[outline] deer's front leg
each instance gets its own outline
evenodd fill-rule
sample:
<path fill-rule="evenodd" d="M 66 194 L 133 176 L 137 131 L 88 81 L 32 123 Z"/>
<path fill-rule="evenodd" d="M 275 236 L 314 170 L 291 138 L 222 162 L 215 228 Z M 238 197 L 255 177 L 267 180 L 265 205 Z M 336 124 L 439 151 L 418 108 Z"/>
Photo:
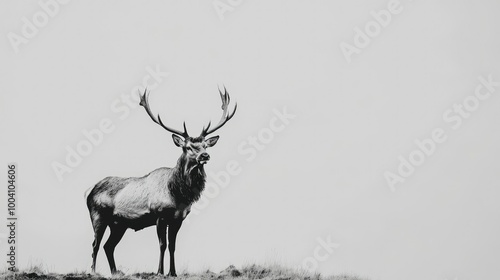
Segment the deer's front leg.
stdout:
<path fill-rule="evenodd" d="M 175 266 L 175 261 L 174 257 L 176 238 L 178 232 L 182 224 L 182 220 L 175 220 L 169 225 L 168 234 L 168 245 L 170 257 L 170 267 L 169 274 L 167 275 L 175 277 L 177 276 Z"/>
<path fill-rule="evenodd" d="M 164 219 L 160 218 L 158 218 L 157 223 L 157 232 L 160 248 L 160 256 L 159 261 L 158 274 L 163 274 L 164 272 L 164 256 L 166 249 L 167 245 L 166 236 L 166 231 L 167 225 Z"/>

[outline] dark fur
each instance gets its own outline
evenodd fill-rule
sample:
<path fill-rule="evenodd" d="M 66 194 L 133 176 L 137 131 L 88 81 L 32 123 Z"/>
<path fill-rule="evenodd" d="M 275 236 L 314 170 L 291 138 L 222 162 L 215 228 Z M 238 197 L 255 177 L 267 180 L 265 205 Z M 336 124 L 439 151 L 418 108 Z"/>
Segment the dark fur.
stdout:
<path fill-rule="evenodd" d="M 173 169 L 173 173 L 168 183 L 168 188 L 173 198 L 179 203 L 187 204 L 188 205 L 196 201 L 200 198 L 201 194 L 205 187 L 206 176 L 203 165 L 193 165 L 197 163 L 190 163 L 185 156 L 185 153 L 179 158 L 177 166 Z"/>

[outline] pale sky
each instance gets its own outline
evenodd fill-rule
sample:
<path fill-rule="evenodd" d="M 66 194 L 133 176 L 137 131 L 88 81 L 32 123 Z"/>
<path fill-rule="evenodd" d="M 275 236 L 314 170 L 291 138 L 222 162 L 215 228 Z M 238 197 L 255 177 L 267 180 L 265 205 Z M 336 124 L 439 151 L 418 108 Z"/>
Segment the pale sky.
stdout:
<path fill-rule="evenodd" d="M 159 167 L 174 166 L 181 152 L 172 142 L 170 134 L 152 122 L 142 108 L 127 100 L 144 82 L 151 90 L 151 107 L 173 126 L 179 128 L 185 119 L 189 130 L 197 134 L 208 121 L 217 122 L 221 112 L 217 87 L 225 85 L 238 107 L 237 115 L 218 132 L 221 138 L 215 147 L 208 150 L 212 159 L 206 166 L 211 193 L 205 193 L 209 204 L 190 216 L 179 232 L 176 255 L 178 271 L 222 270 L 230 265 L 279 263 L 294 268 L 313 258 L 322 275 L 351 273 L 378 280 L 498 279 L 500 275 L 499 171 L 500 113 L 500 76 L 499 1 L 468 1 L 392 0 L 360 1 L 120 1 L 72 1 L 43 8 L 37 1 L 1 1 L 0 6 L 0 82 L 0 159 L 5 173 L 9 162 L 19 163 L 18 250 L 20 268 L 39 263 L 58 273 L 90 269 L 93 233 L 83 193 L 106 176 L 142 176 Z M 151 227 L 138 232 L 129 229 L 115 251 L 117 268 L 125 272 L 156 272 L 159 251 L 155 228 Z M 87 141 L 82 131 L 95 131 L 104 120 L 111 128 L 82 160 L 59 180 L 53 168 L 54 162 L 66 165 L 68 151 Z M 228 162 L 238 165 L 240 173 L 230 176 L 228 185 L 223 187 L 214 174 L 225 172 Z M 418 163 L 411 175 L 399 173 L 400 155 L 407 162 L 411 154 Z M 428 148 L 429 156 L 420 151 L 415 141 L 432 138 L 436 130 L 442 134 Z M 105 255 L 101 248 L 97 266 L 100 273 L 110 275 Z M 389 172 L 403 180 L 390 187 L 385 177 Z M 329 251 L 318 249 L 328 239 L 339 246 Z M 347 57 L 341 47 L 343 42 L 358 50 Z M 277 121 L 275 116 L 284 112 L 295 117 Z M 6 191 L 1 193 L 0 209 L 6 209 Z M 462 114 L 454 104 L 465 103 Z M 5 238 L 0 245 L 3 253 L 6 249 Z M 256 136 L 258 148 L 250 143 Z M 373 37 L 364 34 L 371 27 Z"/>

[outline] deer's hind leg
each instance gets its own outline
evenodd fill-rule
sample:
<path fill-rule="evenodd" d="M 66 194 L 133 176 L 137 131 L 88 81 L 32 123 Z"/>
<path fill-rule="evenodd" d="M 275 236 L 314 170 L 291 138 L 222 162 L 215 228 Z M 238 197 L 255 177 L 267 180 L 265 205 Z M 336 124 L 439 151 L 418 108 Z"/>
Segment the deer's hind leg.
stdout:
<path fill-rule="evenodd" d="M 119 242 L 127 229 L 127 227 L 121 225 L 113 224 L 115 225 L 110 225 L 110 235 L 106 243 L 105 242 L 104 248 L 108 261 L 112 275 L 117 273 L 114 257 L 114 251 L 116 246 Z"/>
<path fill-rule="evenodd" d="M 106 229 L 107 225 L 103 220 L 101 215 L 97 213 L 92 213 L 94 214 L 91 214 L 92 223 L 94 231 L 94 240 L 92 244 L 93 249 L 92 258 L 92 267 L 91 265 L 92 272 L 95 272 L 96 266 L 96 262 L 97 256 L 102 239 Z"/>

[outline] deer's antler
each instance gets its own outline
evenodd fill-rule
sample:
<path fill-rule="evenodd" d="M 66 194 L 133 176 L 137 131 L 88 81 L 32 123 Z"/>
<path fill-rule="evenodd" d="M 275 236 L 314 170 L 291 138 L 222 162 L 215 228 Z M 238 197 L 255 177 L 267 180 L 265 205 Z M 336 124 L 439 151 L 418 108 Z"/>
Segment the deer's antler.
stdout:
<path fill-rule="evenodd" d="M 158 115 L 157 117 L 154 116 L 150 108 L 148 101 L 149 92 L 147 92 L 147 87 L 144 92 L 141 96 L 141 98 L 140 105 L 143 106 L 150 117 L 153 121 L 161 126 L 168 131 L 183 137 L 185 138 L 189 137 L 186 127 L 185 121 L 183 125 L 184 132 L 179 132 L 181 131 L 165 126 L 167 125 L 164 125 L 159 114 Z"/>
<path fill-rule="evenodd" d="M 228 109 L 230 101 L 230 97 L 225 87 L 224 88 L 224 92 L 223 94 L 219 88 L 220 97 L 221 95 L 222 104 L 221 108 L 223 111 L 221 118 L 219 122 L 216 126 L 209 130 L 211 123 L 210 121 L 207 126 L 203 128 L 203 129 L 200 136 L 204 137 L 214 132 L 220 128 L 233 117 L 235 113 L 237 108 L 237 104 L 235 104 L 234 110 L 229 115 L 228 110 Z"/>

